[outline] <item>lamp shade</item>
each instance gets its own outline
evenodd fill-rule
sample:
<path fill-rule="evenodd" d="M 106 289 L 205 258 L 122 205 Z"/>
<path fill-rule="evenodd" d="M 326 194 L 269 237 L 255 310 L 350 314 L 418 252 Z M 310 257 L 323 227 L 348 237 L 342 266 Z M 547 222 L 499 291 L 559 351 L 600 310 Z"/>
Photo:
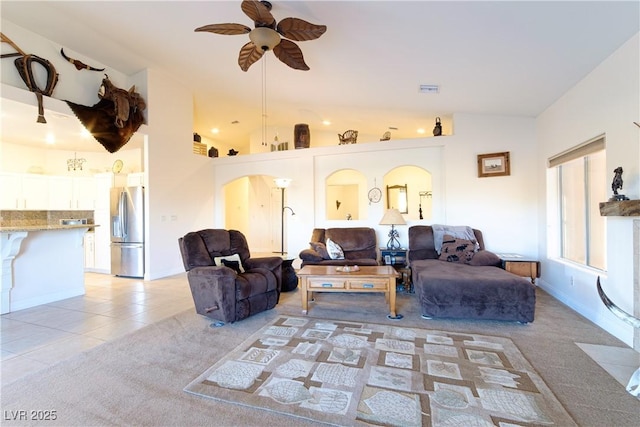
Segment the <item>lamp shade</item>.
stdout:
<path fill-rule="evenodd" d="M 379 224 L 382 225 L 407 225 L 402 215 L 399 210 L 394 208 L 395 209 L 388 209 L 385 213 Z"/>
<path fill-rule="evenodd" d="M 277 188 L 283 189 L 288 187 L 291 182 L 291 179 L 283 178 L 277 178 L 273 180 Z"/>

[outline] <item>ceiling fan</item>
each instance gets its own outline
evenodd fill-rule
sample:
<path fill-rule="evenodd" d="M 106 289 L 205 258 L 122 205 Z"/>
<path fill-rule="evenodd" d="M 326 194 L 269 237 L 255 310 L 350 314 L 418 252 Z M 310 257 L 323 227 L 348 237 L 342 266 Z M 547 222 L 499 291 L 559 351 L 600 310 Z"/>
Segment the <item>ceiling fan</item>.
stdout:
<path fill-rule="evenodd" d="M 232 35 L 249 34 L 250 41 L 241 48 L 238 60 L 239 67 L 246 72 L 251 65 L 259 60 L 267 50 L 272 50 L 278 59 L 292 68 L 300 70 L 310 70 L 305 62 L 302 52 L 294 41 L 305 41 L 319 38 L 326 30 L 326 26 L 313 24 L 298 18 L 289 17 L 282 20 L 276 25 L 276 21 L 270 11 L 272 6 L 269 1 L 242 0 L 241 10 L 254 22 L 254 30 L 242 24 L 232 23 L 210 24 L 195 29 L 196 32 L 210 32 L 225 35 Z"/>

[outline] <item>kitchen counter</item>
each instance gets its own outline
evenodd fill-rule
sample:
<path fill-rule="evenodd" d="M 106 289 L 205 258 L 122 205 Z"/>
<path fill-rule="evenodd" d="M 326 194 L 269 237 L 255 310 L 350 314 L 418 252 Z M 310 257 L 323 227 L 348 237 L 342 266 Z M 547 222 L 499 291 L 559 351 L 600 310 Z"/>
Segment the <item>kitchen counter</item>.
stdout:
<path fill-rule="evenodd" d="M 0 226 L 0 233 L 5 233 L 25 231 L 25 232 L 36 231 L 54 230 L 77 229 L 84 229 L 97 227 L 100 225 L 90 224 L 64 225 L 56 224 L 44 224 L 42 225 L 31 225 L 9 226 Z"/>
<path fill-rule="evenodd" d="M 2 263 L 0 282 L 1 293 L 0 306 L 2 314 L 37 306 L 84 294 L 84 256 L 83 239 L 86 232 L 97 225 L 93 224 L 83 224 L 65 225 L 47 223 L 39 225 L 0 226 L 0 252 Z"/>

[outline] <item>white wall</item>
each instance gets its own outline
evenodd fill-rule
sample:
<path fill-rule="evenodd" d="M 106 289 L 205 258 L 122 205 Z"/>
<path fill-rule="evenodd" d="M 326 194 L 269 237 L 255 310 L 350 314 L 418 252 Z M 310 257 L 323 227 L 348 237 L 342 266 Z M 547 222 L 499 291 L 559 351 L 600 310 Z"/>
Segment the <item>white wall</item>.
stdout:
<path fill-rule="evenodd" d="M 640 118 L 640 37 L 638 33 L 537 118 L 537 145 L 539 149 L 536 169 L 538 182 L 539 211 L 536 219 L 540 224 L 538 237 L 540 256 L 543 261 L 541 285 L 554 296 L 625 342 L 632 346 L 633 329 L 609 313 L 598 297 L 595 284 L 597 276 L 602 276 L 603 287 L 611 299 L 625 311 L 633 314 L 633 234 L 631 217 L 607 217 L 607 272 L 582 267 L 550 258 L 547 249 L 547 191 L 546 180 L 547 158 L 602 134 L 606 135 L 607 170 L 611 171 L 610 179 L 616 166 L 622 166 L 624 170 L 624 193 L 633 200 L 640 197 L 640 130 L 632 123 Z M 607 186 L 607 194 L 611 194 L 610 180 L 601 184 Z"/>
<path fill-rule="evenodd" d="M 215 220 L 216 227 L 225 227 L 224 199 L 222 189 L 225 184 L 243 176 L 262 175 L 291 178 L 292 182 L 287 190 L 287 204 L 295 210 L 297 221 L 288 221 L 287 245 L 292 255 L 307 247 L 311 231 L 315 227 L 338 227 L 369 226 L 377 230 L 378 242 L 382 244 L 387 241 L 388 227 L 377 225 L 385 210 L 384 202 L 369 205 L 365 190 L 359 204 L 367 206 L 366 219 L 349 221 L 330 221 L 326 219 L 325 200 L 325 179 L 335 171 L 348 168 L 358 170 L 366 176 L 368 188 L 382 185 L 384 175 L 397 166 L 417 166 L 432 173 L 433 212 L 431 220 L 409 220 L 406 227 L 399 227 L 400 241 L 403 246 L 407 245 L 407 227 L 414 224 L 442 223 L 456 225 L 470 225 L 483 231 L 488 249 L 498 252 L 517 252 L 530 256 L 537 256 L 537 214 L 535 162 L 530 161 L 536 157 L 534 118 L 470 115 L 455 115 L 456 134 L 452 136 L 314 148 L 212 159 L 214 164 Z M 510 151 L 512 160 L 511 177 L 477 178 L 477 154 Z"/>
<path fill-rule="evenodd" d="M 148 140 L 146 144 L 147 198 L 147 222 L 148 237 L 145 256 L 148 268 L 144 277 L 151 280 L 184 271 L 177 241 L 182 236 L 188 232 L 209 227 L 212 222 L 213 210 L 212 173 L 212 158 L 192 154 L 193 131 L 192 133 L 193 115 L 192 108 L 193 102 L 190 92 L 174 79 L 161 71 L 152 69 L 146 71 L 148 116 Z"/>

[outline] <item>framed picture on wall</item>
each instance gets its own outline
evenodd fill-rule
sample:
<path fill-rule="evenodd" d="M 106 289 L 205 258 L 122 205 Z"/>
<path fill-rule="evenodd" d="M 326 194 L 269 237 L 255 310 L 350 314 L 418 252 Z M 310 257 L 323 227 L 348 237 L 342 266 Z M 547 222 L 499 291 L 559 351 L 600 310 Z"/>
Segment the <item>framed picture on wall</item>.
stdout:
<path fill-rule="evenodd" d="M 510 175 L 510 152 L 501 152 L 499 153 L 482 154 L 477 156 L 478 170 L 478 176 L 481 177 L 506 176 Z"/>

